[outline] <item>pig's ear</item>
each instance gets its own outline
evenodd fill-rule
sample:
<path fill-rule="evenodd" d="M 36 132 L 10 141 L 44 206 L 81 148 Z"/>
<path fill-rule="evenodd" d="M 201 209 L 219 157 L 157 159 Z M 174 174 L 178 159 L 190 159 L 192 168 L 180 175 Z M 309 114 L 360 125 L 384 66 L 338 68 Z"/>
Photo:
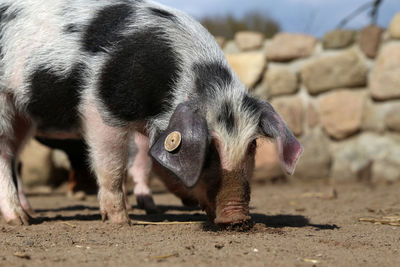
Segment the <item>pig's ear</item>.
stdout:
<path fill-rule="evenodd" d="M 279 158 L 283 169 L 285 170 L 287 174 L 292 175 L 295 170 L 296 164 L 300 156 L 303 151 L 303 148 L 289 129 L 284 121 L 267 101 L 259 101 L 259 107 L 261 110 L 260 122 L 259 125 L 262 132 L 265 136 L 270 137 L 275 139 L 277 145 Z"/>
<path fill-rule="evenodd" d="M 207 124 L 204 118 L 199 114 L 187 103 L 181 103 L 176 109 L 170 120 L 168 128 L 161 134 L 150 149 L 150 154 L 157 162 L 177 176 L 183 183 L 187 187 L 193 187 L 197 182 L 200 176 L 203 167 L 208 141 L 208 133 Z"/>

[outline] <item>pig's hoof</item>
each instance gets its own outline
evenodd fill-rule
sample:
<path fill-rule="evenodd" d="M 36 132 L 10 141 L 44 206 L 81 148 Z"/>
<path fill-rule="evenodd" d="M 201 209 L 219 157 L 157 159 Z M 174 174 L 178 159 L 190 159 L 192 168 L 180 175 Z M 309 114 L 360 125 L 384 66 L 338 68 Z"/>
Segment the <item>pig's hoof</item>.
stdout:
<path fill-rule="evenodd" d="M 32 217 L 30 217 L 21 207 L 19 210 L 12 213 L 8 215 L 4 215 L 6 220 L 7 224 L 14 225 L 29 225 L 32 221 Z"/>
<path fill-rule="evenodd" d="M 100 190 L 99 194 L 100 202 L 100 209 L 103 222 L 108 219 L 113 223 L 118 224 L 129 224 L 130 222 L 127 211 L 125 207 L 126 203 L 125 202 L 124 197 L 122 192 L 117 192 L 117 193 L 104 190 Z"/>
<path fill-rule="evenodd" d="M 124 211 L 112 212 L 103 211 L 101 212 L 102 220 L 103 222 L 107 220 L 107 219 L 111 221 L 112 223 L 117 224 L 126 224 L 130 225 L 130 220 L 126 211 L 127 210 L 122 210 Z"/>
<path fill-rule="evenodd" d="M 142 194 L 144 195 L 137 195 L 136 198 L 137 204 L 140 209 L 142 209 L 146 210 L 146 213 L 149 214 L 155 214 L 160 213 L 160 211 L 155 204 L 155 203 L 152 196 L 147 194 Z"/>

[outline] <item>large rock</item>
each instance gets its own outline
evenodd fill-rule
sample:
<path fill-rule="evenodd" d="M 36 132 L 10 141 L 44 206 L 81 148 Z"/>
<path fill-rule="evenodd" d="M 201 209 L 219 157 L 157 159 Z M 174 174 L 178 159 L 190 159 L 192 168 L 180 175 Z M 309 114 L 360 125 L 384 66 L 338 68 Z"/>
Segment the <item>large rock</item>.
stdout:
<path fill-rule="evenodd" d="M 251 88 L 260 80 L 261 76 L 265 69 L 267 62 L 264 53 L 260 52 L 242 52 L 244 53 L 232 54 L 226 54 L 229 63 L 238 75 L 242 81 L 247 87 Z"/>
<path fill-rule="evenodd" d="M 351 30 L 345 30 L 337 29 L 339 30 L 334 30 L 324 35 L 323 40 L 323 48 L 326 49 L 339 49 L 347 47 L 353 44 L 356 36 L 356 32 Z"/>
<path fill-rule="evenodd" d="M 303 132 L 303 121 L 304 115 L 303 106 L 303 102 L 301 98 L 297 96 L 293 96 L 289 97 L 284 97 L 276 98 L 271 101 L 271 104 L 275 109 L 282 117 L 285 121 L 290 129 L 296 136 L 300 136 Z"/>
<path fill-rule="evenodd" d="M 290 71 L 285 68 L 277 67 L 273 67 L 268 69 L 266 73 L 266 79 L 268 87 L 269 95 L 272 96 L 276 96 L 286 94 L 295 94 L 298 89 L 298 80 L 296 74 Z"/>
<path fill-rule="evenodd" d="M 52 152 L 51 149 L 41 144 L 34 140 L 31 140 L 26 146 L 24 150 L 21 155 L 22 169 L 22 179 L 25 185 L 29 186 L 44 185 L 50 183 L 53 168 L 51 156 Z"/>
<path fill-rule="evenodd" d="M 334 144 L 331 150 L 334 156 L 331 177 L 337 180 L 362 179 L 369 180 L 373 182 L 384 181 L 389 181 L 400 180 L 400 168 L 397 167 L 400 165 L 400 141 L 398 136 L 382 135 L 370 133 L 364 133 L 347 141 Z"/>
<path fill-rule="evenodd" d="M 332 89 L 346 87 L 350 87 L 365 86 L 367 79 L 367 74 L 368 70 L 364 62 L 354 50 L 348 50 L 338 55 L 325 57 L 315 60 L 305 65 L 301 70 L 301 75 L 303 83 L 311 94 L 315 94 Z"/>
<path fill-rule="evenodd" d="M 387 109 L 385 104 L 379 103 L 374 102 L 369 99 L 365 102 L 363 114 L 362 129 L 362 130 L 367 131 L 373 131 L 377 132 L 382 133 L 384 132 L 386 128 L 385 121 L 385 116 L 387 112 L 386 109 Z"/>
<path fill-rule="evenodd" d="M 284 176 L 284 174 L 280 165 L 279 159 L 275 143 L 266 139 L 258 139 L 257 142 L 257 148 L 255 160 L 255 168 L 253 176 L 255 180 L 261 181 L 262 180 L 278 178 Z"/>
<path fill-rule="evenodd" d="M 356 137 L 336 145 L 335 149 L 332 152 L 333 156 L 333 160 L 331 172 L 331 177 L 336 180 L 341 181 L 347 181 L 364 180 L 369 181 L 371 178 L 371 162 L 370 155 L 367 155 L 360 145 L 359 141 Z"/>
<path fill-rule="evenodd" d="M 253 50 L 260 49 L 263 45 L 265 40 L 264 35 L 258 32 L 243 31 L 241 32 L 237 32 L 235 35 L 234 39 L 239 49 L 243 51 Z"/>
<path fill-rule="evenodd" d="M 393 107 L 392 107 L 388 113 L 386 114 L 385 121 L 387 128 L 391 130 L 400 132 L 400 105 L 398 105 Z M 399 167 L 400 169 L 400 166 Z"/>
<path fill-rule="evenodd" d="M 319 101 L 319 110 L 322 126 L 331 137 L 338 139 L 342 139 L 356 133 L 361 128 L 363 107 L 365 102 L 365 95 L 363 92 L 343 90 L 339 90 L 322 96 Z"/>
<path fill-rule="evenodd" d="M 383 180 L 387 182 L 395 182 L 400 180 L 400 171 L 399 164 L 391 161 L 378 160 L 373 164 L 372 171 L 372 176 L 371 178 L 373 182 L 377 182 Z"/>
<path fill-rule="evenodd" d="M 370 134 L 364 134 L 359 138 L 360 147 L 366 155 L 368 155 L 370 159 L 373 163 L 372 170 L 372 176 L 371 178 L 373 182 L 384 181 L 391 182 L 396 180 L 399 181 L 400 179 L 400 139 L 398 135 L 397 136 L 387 135 L 383 136 Z"/>
<path fill-rule="evenodd" d="M 309 128 L 313 128 L 317 126 L 319 122 L 319 116 L 314 104 L 310 102 L 308 106 L 307 113 L 307 120 L 308 126 Z"/>
<path fill-rule="evenodd" d="M 293 177 L 307 180 L 324 179 L 329 177 L 331 161 L 331 156 L 328 148 L 329 146 L 329 140 L 321 131 L 317 130 L 313 131 L 300 139 L 300 143 L 304 146 L 304 151 L 299 160 Z"/>
<path fill-rule="evenodd" d="M 377 60 L 374 68 L 370 76 L 369 84 L 370 90 L 372 97 L 378 100 L 387 100 L 395 98 L 400 98 L 400 43 L 391 43 L 386 45 L 382 48 Z"/>
<path fill-rule="evenodd" d="M 308 57 L 312 54 L 317 43 L 317 39 L 312 36 L 303 34 L 283 33 L 279 33 L 274 36 L 267 50 L 267 58 L 272 61 L 288 61 L 300 58 Z"/>
<path fill-rule="evenodd" d="M 359 40 L 360 48 L 368 58 L 375 58 L 380 45 L 381 37 L 383 33 L 383 29 L 376 25 L 371 25 L 362 29 L 359 36 Z"/>
<path fill-rule="evenodd" d="M 391 22 L 390 26 L 389 27 L 389 31 L 391 38 L 398 39 L 400 39 L 400 12 L 398 13 L 397 13 Z"/>

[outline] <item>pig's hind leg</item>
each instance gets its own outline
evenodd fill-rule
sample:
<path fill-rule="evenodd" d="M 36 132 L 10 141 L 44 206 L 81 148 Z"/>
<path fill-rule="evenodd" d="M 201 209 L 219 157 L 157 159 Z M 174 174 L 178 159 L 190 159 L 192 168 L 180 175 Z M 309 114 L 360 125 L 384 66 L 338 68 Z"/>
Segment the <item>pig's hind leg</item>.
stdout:
<path fill-rule="evenodd" d="M 131 163 L 128 170 L 128 175 L 133 179 L 134 185 L 134 193 L 136 197 L 137 203 L 140 209 L 145 209 L 147 213 L 158 213 L 159 211 L 156 205 L 155 205 L 149 185 L 150 181 L 150 174 L 152 163 L 150 156 L 148 155 L 149 147 L 149 138 L 138 132 L 135 132 L 134 137 L 135 138 L 131 138 L 130 150 L 131 156 Z"/>
<path fill-rule="evenodd" d="M 21 189 L 20 195 L 18 189 L 18 183 L 14 164 L 17 161 L 19 152 L 24 144 L 30 132 L 29 122 L 18 115 L 11 96 L 6 94 L 0 93 L 0 209 L 7 223 L 20 225 L 23 224 L 28 225 L 31 219 L 29 215 L 25 211 L 21 205 L 21 199 L 28 209 L 29 205 Z M 20 199 L 18 195 L 22 196 Z"/>
<path fill-rule="evenodd" d="M 98 195 L 100 203 L 100 209 L 103 221 L 108 219 L 114 223 L 124 224 L 130 222 L 126 208 L 122 186 L 127 172 L 126 168 L 128 155 L 128 142 L 130 129 L 126 127 L 110 127 L 104 123 L 96 107 L 89 105 L 86 109 L 84 113 L 83 123 L 86 141 L 89 147 L 89 153 L 91 161 L 91 166 L 97 177 L 99 187 L 99 191 Z"/>

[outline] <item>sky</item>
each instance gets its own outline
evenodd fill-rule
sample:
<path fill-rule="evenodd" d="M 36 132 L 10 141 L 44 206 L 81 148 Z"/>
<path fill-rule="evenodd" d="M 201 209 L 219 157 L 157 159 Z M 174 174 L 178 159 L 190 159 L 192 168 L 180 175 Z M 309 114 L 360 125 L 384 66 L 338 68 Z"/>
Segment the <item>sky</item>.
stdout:
<path fill-rule="evenodd" d="M 235 16 L 239 17 L 247 12 L 256 10 L 267 14 L 280 24 L 282 30 L 289 32 L 299 32 L 311 34 L 320 37 L 328 31 L 334 29 L 343 18 L 356 9 L 365 3 L 370 2 L 370 0 L 157 0 L 164 4 L 181 10 L 193 16 L 198 19 L 205 16 L 233 14 Z M 396 13 L 400 11 L 400 0 L 383 0 L 379 11 L 378 22 L 380 26 L 387 28 L 391 20 Z M 346 26 L 346 28 L 359 29 L 368 25 L 370 21 L 366 11 Z"/>

